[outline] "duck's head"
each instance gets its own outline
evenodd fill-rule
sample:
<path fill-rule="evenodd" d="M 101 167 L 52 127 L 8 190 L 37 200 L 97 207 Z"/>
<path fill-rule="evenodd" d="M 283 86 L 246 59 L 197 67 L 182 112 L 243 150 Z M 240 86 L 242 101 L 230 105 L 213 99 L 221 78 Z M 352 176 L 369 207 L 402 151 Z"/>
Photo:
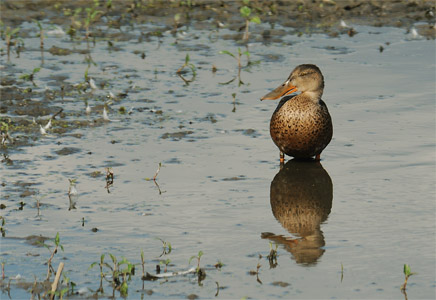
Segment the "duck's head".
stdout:
<path fill-rule="evenodd" d="M 321 97 L 323 92 L 324 86 L 324 79 L 322 74 L 320 70 L 316 65 L 310 64 L 303 64 L 296 67 L 291 73 L 287 80 L 282 84 L 278 87 L 261 98 L 261 100 L 274 100 L 279 98 L 293 93 L 298 91 L 314 100 L 318 101 Z"/>

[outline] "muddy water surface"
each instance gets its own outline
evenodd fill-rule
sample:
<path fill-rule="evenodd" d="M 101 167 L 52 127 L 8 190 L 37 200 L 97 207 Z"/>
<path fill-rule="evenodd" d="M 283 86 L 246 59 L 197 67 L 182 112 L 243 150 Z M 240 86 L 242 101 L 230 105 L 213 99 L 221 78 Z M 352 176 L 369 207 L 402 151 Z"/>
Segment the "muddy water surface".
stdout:
<path fill-rule="evenodd" d="M 226 50 L 236 54 L 241 45 L 228 37 L 235 33 L 225 28 L 213 33 L 195 27 L 179 29 L 178 40 L 167 32 L 160 40 L 140 41 L 141 32 L 156 30 L 156 25 L 145 24 L 130 28 L 120 28 L 129 34 L 110 45 L 105 41 L 72 43 L 67 35 L 46 37 L 44 50 L 55 46 L 73 51 L 66 56 L 45 52 L 43 62 L 34 24 L 26 23 L 22 26 L 34 34 L 25 39 L 26 51 L 2 58 L 2 76 L 21 89 L 32 87 L 32 95 L 23 97 L 46 108 L 47 114 L 17 113 L 20 109 L 16 95 L 2 101 L 2 117 L 27 124 L 26 132 L 9 132 L 21 146 L 2 147 L 1 182 L 5 236 L 1 240 L 1 253 L 7 277 L 1 286 L 20 273 L 21 279 L 11 281 L 10 296 L 14 299 L 28 298 L 31 290 L 22 283 L 45 280 L 49 251 L 24 239 L 32 235 L 53 238 L 58 231 L 64 250 L 55 255 L 54 264 L 64 261 L 66 274 L 80 288 L 80 298 L 92 296 L 100 286 L 99 268 L 87 269 L 105 253 L 126 258 L 137 265 L 136 275 L 130 280 L 128 298 L 301 298 L 402 298 L 400 287 L 404 280 L 403 264 L 408 263 L 416 274 L 409 279 L 407 293 L 410 298 L 430 299 L 435 297 L 435 57 L 435 41 L 412 36 L 403 28 L 354 26 L 358 34 L 352 37 L 343 34 L 333 38 L 324 34 L 296 35 L 293 29 L 276 25 L 277 41 L 267 42 L 254 30 L 249 47 L 251 64 L 241 70 L 241 86 L 237 80 L 223 85 L 237 75 L 237 61 L 219 51 Z M 269 120 L 277 102 L 260 102 L 260 97 L 283 81 L 294 67 L 302 63 L 316 63 L 325 75 L 326 86 L 323 98 L 328 106 L 334 122 L 334 138 L 323 153 L 321 164 L 290 161 L 280 171 L 277 150 L 269 137 Z M 146 271 L 154 274 L 159 260 L 171 259 L 168 271 L 188 270 L 190 257 L 202 250 L 201 264 L 207 277 L 199 283 L 196 275 L 176 276 L 165 280 L 141 281 L 140 250 L 144 250 Z M 185 82 L 175 72 L 185 62 L 186 53 L 197 70 L 192 82 Z M 73 86 L 84 82 L 88 51 L 95 64 L 90 65 L 88 74 L 97 83 L 96 91 L 88 87 L 80 94 Z M 69 210 L 68 179 L 75 179 L 79 196 L 74 209 Z M 62 107 L 62 112 L 46 135 L 41 135 L 38 128 Z M 115 180 L 109 194 L 105 187 L 105 168 L 112 168 Z M 36 86 L 17 77 L 41 66 L 34 80 Z M 110 90 L 115 96 L 108 105 L 109 121 L 103 121 L 102 110 Z M 172 252 L 161 257 L 162 243 L 156 237 L 171 243 Z M 104 293 L 98 297 L 109 298 L 113 293 L 110 283 L 103 282 Z M 158 187 L 151 181 L 159 164 Z M 277 260 L 266 258 L 277 245 Z M 85 99 L 93 109 L 90 115 L 85 114 Z M 183 76 L 190 81 L 193 73 L 187 68 Z M 213 267 L 219 260 L 225 265 L 220 270 Z M 264 24 L 256 28 L 268 29 L 270 25 Z M 39 214 L 35 204 L 40 200 Z"/>

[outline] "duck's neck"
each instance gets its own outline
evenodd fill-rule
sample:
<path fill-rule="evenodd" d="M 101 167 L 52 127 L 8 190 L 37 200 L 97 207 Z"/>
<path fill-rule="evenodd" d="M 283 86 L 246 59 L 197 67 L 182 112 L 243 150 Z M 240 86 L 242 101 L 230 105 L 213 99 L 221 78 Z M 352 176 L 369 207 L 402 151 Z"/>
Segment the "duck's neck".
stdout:
<path fill-rule="evenodd" d="M 323 94 L 323 90 L 317 90 L 315 91 L 306 91 L 301 93 L 301 95 L 310 100 L 316 103 L 318 103 L 321 98 L 322 94 Z"/>

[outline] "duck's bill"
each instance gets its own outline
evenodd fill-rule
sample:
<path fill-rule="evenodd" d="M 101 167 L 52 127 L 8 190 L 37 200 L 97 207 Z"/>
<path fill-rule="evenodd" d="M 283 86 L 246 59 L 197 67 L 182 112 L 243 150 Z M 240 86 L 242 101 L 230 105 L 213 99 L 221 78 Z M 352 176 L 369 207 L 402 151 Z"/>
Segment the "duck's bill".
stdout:
<path fill-rule="evenodd" d="M 279 98 L 293 93 L 297 91 L 297 88 L 294 86 L 290 84 L 285 82 L 285 83 L 281 85 L 261 98 L 261 100 L 274 100 Z"/>

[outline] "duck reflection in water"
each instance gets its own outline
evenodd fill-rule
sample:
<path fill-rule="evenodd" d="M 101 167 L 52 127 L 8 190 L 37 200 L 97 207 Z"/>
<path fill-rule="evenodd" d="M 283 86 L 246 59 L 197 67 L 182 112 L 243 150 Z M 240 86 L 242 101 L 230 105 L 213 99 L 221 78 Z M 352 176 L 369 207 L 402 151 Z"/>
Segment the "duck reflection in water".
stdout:
<path fill-rule="evenodd" d="M 289 160 L 276 175 L 271 183 L 270 192 L 270 200 L 272 211 L 274 216 L 288 232 L 297 237 L 288 237 L 271 233 L 262 233 L 262 238 L 271 240 L 283 245 L 285 249 L 292 254 L 297 263 L 305 265 L 315 265 L 326 249 L 321 248 L 326 244 L 321 229 L 321 223 L 326 221 L 331 210 L 333 195 L 333 188 L 331 179 L 327 172 L 322 166 L 320 162 L 311 162 L 295 160 Z"/>

